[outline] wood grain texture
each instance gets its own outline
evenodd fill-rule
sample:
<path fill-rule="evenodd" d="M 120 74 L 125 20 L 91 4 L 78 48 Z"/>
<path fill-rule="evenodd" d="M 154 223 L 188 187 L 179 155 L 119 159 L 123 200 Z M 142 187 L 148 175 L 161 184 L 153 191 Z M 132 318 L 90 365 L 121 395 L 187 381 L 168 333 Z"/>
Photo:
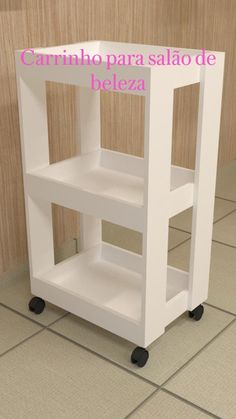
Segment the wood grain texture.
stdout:
<path fill-rule="evenodd" d="M 224 88 L 219 161 L 223 164 L 236 158 L 236 142 L 235 138 L 236 126 L 236 85 L 235 81 L 236 67 L 235 53 L 236 33 L 236 0 L 36 0 L 0 0 L 0 76 L 1 84 L 0 107 L 0 192 L 0 273 L 26 261 L 27 255 L 25 220 L 20 149 L 19 125 L 16 90 L 14 58 L 14 50 L 29 47 L 57 45 L 95 39 L 131 42 L 226 51 L 225 80 Z M 110 93 L 102 95 L 102 139 L 104 147 L 142 156 L 143 152 L 143 102 L 142 98 Z M 63 159 L 75 153 L 74 94 L 74 87 L 51 85 L 48 88 L 48 112 L 51 161 Z M 174 128 L 173 137 L 173 163 L 194 167 L 197 104 L 198 96 L 198 86 L 190 86 L 175 92 Z M 54 235 L 56 247 L 76 235 L 78 231 L 78 217 L 70 210 L 54 208 Z"/>

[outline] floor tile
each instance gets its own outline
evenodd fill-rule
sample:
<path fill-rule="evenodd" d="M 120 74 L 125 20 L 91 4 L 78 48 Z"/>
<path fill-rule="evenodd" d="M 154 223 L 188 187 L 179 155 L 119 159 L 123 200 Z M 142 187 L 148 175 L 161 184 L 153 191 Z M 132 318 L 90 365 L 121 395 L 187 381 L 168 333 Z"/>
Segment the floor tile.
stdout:
<path fill-rule="evenodd" d="M 0 355 L 25 339 L 31 336 L 35 333 L 41 329 L 41 327 L 17 314 L 16 314 L 10 310 L 0 306 Z"/>
<path fill-rule="evenodd" d="M 181 213 L 170 219 L 170 226 L 173 227 L 189 232 L 191 232 L 192 226 L 191 227 L 192 221 L 192 210 L 191 208 L 187 210 L 186 210 Z M 221 218 L 228 214 L 235 209 L 236 209 L 236 203 L 217 198 L 215 199 L 214 218 L 214 222 L 215 222 Z"/>
<path fill-rule="evenodd" d="M 119 246 L 131 251 L 141 254 L 142 252 L 142 234 L 136 231 L 132 230 L 107 222 L 103 222 L 103 240 L 114 245 Z M 187 233 L 183 232 L 170 228 L 169 231 L 169 239 L 168 246 L 169 250 L 181 243 L 191 236 Z"/>
<path fill-rule="evenodd" d="M 182 419 L 186 418 L 191 419 L 209 419 L 210 416 L 182 401 L 168 394 L 163 391 L 158 391 L 158 393 L 153 396 L 131 415 L 129 419 L 154 419 L 158 418 L 165 419 L 173 419 L 177 418 Z"/>
<path fill-rule="evenodd" d="M 236 161 L 232 161 L 232 162 L 224 166 L 218 170 L 218 173 L 216 187 L 216 196 L 231 200 L 236 201 Z"/>
<path fill-rule="evenodd" d="M 27 418 L 64 419 L 88 419 L 94 418 L 111 419 L 123 418 L 154 391 L 154 387 L 117 367 L 68 341 L 48 331 L 44 331 L 0 358 L 0 392 L 3 396 L 0 405 L 0 414 L 6 419 L 23 419 Z"/>
<path fill-rule="evenodd" d="M 229 245 L 234 246 L 236 247 L 236 211 L 235 211 L 214 225 L 213 234 L 213 240 L 219 241 Z"/>
<path fill-rule="evenodd" d="M 233 313 L 236 314 L 236 271 L 236 248 L 232 248 L 219 243 L 213 242 L 212 246 L 211 263 L 210 278 L 208 303 Z M 169 264 L 184 270 L 188 271 L 189 267 L 190 245 L 190 240 L 175 249 L 169 253 Z"/>
<path fill-rule="evenodd" d="M 190 234 L 180 231 L 177 230 L 173 228 L 169 228 L 169 234 L 168 249 L 169 251 L 183 242 L 189 238 L 190 238 Z"/>
<path fill-rule="evenodd" d="M 64 311 L 48 303 L 46 304 L 46 308 L 40 315 L 36 315 L 30 312 L 28 308 L 28 303 L 31 297 L 30 288 L 30 283 L 29 276 L 25 274 L 26 275 L 19 275 L 19 277 L 11 278 L 5 278 L 0 281 L 0 302 L 9 307 L 44 325 L 48 325 L 62 316 L 66 313 Z"/>
<path fill-rule="evenodd" d="M 168 264 L 184 270 L 187 271 L 189 270 L 189 266 L 190 250 L 191 241 L 189 240 L 176 248 L 169 252 L 168 259 Z"/>
<path fill-rule="evenodd" d="M 209 295 L 208 302 L 220 308 L 227 310 L 232 313 L 236 314 L 236 248 L 233 248 L 216 243 L 213 243 L 213 247 L 211 269 L 210 278 Z"/>
<path fill-rule="evenodd" d="M 147 365 L 141 369 L 135 366 L 130 363 L 130 355 L 134 347 L 134 345 L 120 338 L 73 315 L 69 315 L 52 325 L 52 329 L 111 360 L 131 370 L 141 376 L 159 385 L 167 379 L 176 371 L 232 320 L 232 316 L 214 309 L 210 307 L 206 307 L 204 316 L 200 322 L 193 322 L 186 314 L 182 316 L 171 325 L 166 331 L 166 333 L 157 340 L 150 346 L 149 351 L 150 356 Z"/>
<path fill-rule="evenodd" d="M 222 418 L 235 419 L 236 415 L 236 400 L 235 396 L 236 392 L 236 324 L 235 322 L 228 328 L 191 362 L 172 379 L 170 381 L 166 387 L 170 390 L 203 408 Z"/>

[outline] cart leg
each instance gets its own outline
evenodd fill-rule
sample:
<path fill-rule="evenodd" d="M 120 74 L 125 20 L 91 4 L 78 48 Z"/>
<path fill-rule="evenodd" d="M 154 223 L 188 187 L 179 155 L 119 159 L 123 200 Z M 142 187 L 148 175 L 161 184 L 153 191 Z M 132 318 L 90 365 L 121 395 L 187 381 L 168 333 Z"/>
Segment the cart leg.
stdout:
<path fill-rule="evenodd" d="M 95 151 L 100 149 L 101 145 L 100 134 L 101 130 L 100 123 L 100 92 L 95 92 L 90 89 L 91 88 L 81 87 L 76 89 L 76 109 L 78 125 L 77 126 L 77 144 L 81 154 L 84 154 Z M 102 231 L 101 220 L 95 217 L 85 214 L 80 214 L 80 249 L 85 250 L 97 244 L 101 243 L 102 237 Z"/>
<path fill-rule="evenodd" d="M 144 204 L 146 220 L 143 235 L 143 257 L 144 271 L 142 309 L 142 325 L 144 332 L 144 336 L 142 345 L 146 347 L 164 333 L 166 322 L 166 301 L 167 279 L 168 234 L 169 214 L 169 203 L 171 175 L 171 155 L 172 133 L 173 107 L 173 90 L 165 83 L 161 86 L 155 76 L 151 76 L 151 81 L 150 94 L 146 96 L 145 109 L 145 157 L 144 162 L 146 183 L 144 187 Z"/>
<path fill-rule="evenodd" d="M 220 125 L 221 103 L 223 80 L 224 57 L 219 56 L 215 66 L 206 66 L 201 69 L 200 91 L 199 104 L 196 157 L 194 188 L 194 197 L 191 246 L 189 284 L 189 310 L 197 310 L 199 304 L 206 300 L 208 296 L 208 290 L 211 254 L 212 229 L 213 225 L 214 201 L 217 162 L 219 133 Z"/>

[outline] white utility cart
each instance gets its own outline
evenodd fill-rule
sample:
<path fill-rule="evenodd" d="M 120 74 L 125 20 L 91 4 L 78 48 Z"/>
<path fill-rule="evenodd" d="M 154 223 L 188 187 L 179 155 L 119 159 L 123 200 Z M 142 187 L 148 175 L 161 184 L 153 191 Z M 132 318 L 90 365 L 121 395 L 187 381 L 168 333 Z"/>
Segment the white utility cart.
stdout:
<path fill-rule="evenodd" d="M 22 51 L 17 51 L 16 58 L 26 209 L 32 293 L 36 295 L 29 303 L 30 310 L 40 314 L 45 307 L 44 299 L 138 345 L 131 354 L 131 361 L 141 367 L 146 364 L 148 357 L 147 347 L 165 331 L 165 327 L 184 312 L 189 311 L 190 316 L 199 321 L 203 313 L 202 303 L 207 299 L 208 289 L 215 186 L 223 79 L 224 53 L 214 52 L 217 62 L 213 65 L 196 65 L 194 58 L 200 51 L 179 49 L 180 54 L 188 54 L 193 58 L 190 65 L 150 66 L 146 61 L 144 66 L 113 66 L 111 70 L 106 69 L 105 54 L 143 54 L 145 58 L 150 54 L 166 54 L 166 48 L 162 47 L 135 44 L 92 41 L 83 43 L 34 50 L 36 54 L 62 54 L 66 49 L 66 54 L 77 54 L 82 49 L 91 55 L 99 54 L 103 57 L 101 65 L 38 65 L 32 64 L 32 51 L 25 52 L 24 59 L 28 65 L 22 62 Z M 144 158 L 137 157 L 101 148 L 100 125 L 100 92 L 91 89 L 91 72 L 99 79 L 110 79 L 114 72 L 119 79 L 144 79 L 146 90 L 123 91 L 145 96 Z M 78 132 L 79 154 L 75 157 L 53 164 L 49 163 L 47 116 L 45 81 L 66 83 L 77 86 Z M 174 89 L 200 82 L 196 160 L 195 171 L 171 165 L 173 99 Z M 52 202 L 81 212 L 81 251 L 74 256 L 55 265 L 51 206 Z M 193 206 L 190 273 L 167 265 L 169 218 Z M 141 232 L 143 237 L 142 256 L 102 242 L 101 219 Z"/>

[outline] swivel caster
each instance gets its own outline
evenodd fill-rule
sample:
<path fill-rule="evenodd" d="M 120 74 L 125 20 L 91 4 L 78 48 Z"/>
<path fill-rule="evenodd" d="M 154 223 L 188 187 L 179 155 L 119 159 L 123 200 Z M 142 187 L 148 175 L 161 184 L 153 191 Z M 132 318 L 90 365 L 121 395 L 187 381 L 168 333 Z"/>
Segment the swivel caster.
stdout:
<path fill-rule="evenodd" d="M 30 311 L 35 313 L 36 314 L 41 314 L 43 311 L 45 307 L 45 301 L 39 297 L 33 297 L 30 301 L 28 306 Z"/>
<path fill-rule="evenodd" d="M 141 368 L 144 367 L 148 360 L 149 356 L 149 352 L 145 349 L 141 347 L 136 347 L 133 351 L 131 355 L 131 361 L 133 364 L 137 364 L 137 366 Z"/>
<path fill-rule="evenodd" d="M 197 307 L 192 311 L 189 311 L 189 317 L 194 319 L 195 321 L 199 321 L 201 318 L 204 312 L 204 306 L 202 305 L 200 305 Z"/>

